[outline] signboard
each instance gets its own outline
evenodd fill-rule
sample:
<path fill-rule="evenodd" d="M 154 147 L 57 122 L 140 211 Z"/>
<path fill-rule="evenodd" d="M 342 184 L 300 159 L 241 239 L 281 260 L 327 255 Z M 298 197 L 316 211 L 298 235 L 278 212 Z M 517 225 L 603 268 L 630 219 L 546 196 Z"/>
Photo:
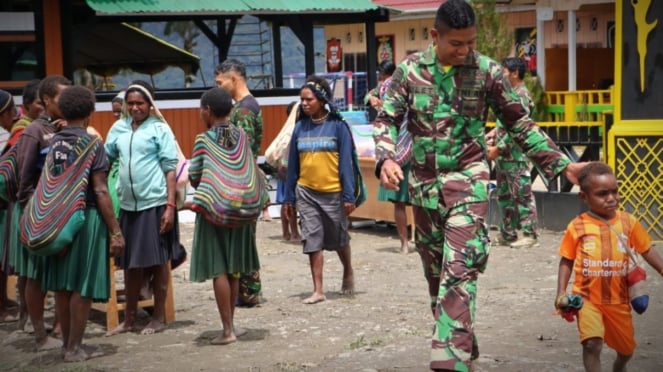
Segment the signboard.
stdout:
<path fill-rule="evenodd" d="M 327 72 L 338 72 L 342 71 L 342 65 L 343 57 L 342 53 L 341 40 L 337 38 L 334 38 L 327 40 Z"/>
<path fill-rule="evenodd" d="M 528 27 L 530 28 L 517 28 L 515 38 L 516 46 L 515 44 L 516 56 L 524 60 L 528 71 L 536 71 L 536 59 L 537 55 L 536 50 L 536 28 Z"/>
<path fill-rule="evenodd" d="M 377 46 L 377 64 L 385 60 L 390 60 L 395 63 L 395 37 L 392 33 L 388 35 L 380 35 L 376 36 Z"/>

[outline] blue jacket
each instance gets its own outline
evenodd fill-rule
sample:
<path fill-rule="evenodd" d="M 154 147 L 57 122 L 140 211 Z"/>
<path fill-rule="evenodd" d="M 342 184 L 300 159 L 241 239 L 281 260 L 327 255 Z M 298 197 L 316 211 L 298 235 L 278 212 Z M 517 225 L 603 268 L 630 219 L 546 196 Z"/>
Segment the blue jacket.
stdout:
<path fill-rule="evenodd" d="M 129 211 L 140 211 L 167 204 L 167 190 L 165 174 L 176 169 L 178 160 L 174 134 L 169 126 L 155 117 L 151 116 L 134 131 L 131 126 L 132 118 L 122 118 L 115 122 L 111 128 L 106 139 L 105 148 L 111 163 L 119 158 L 119 179 L 117 185 L 117 191 L 121 209 Z"/>

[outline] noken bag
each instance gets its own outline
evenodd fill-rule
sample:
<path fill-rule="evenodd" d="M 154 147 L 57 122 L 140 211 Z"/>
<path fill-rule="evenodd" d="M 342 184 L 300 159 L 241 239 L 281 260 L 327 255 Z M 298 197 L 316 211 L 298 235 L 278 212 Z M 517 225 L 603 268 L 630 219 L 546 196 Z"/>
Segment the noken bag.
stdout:
<path fill-rule="evenodd" d="M 292 109 L 288 117 L 281 130 L 276 137 L 268 147 L 265 152 L 265 161 L 277 170 L 277 173 L 281 179 L 285 179 L 285 175 L 287 172 L 288 160 L 289 146 L 295 126 L 299 109 L 299 102 Z"/>
<path fill-rule="evenodd" d="M 63 166 L 55 164 L 55 156 L 52 150 L 47 154 L 41 176 L 38 182 L 34 193 L 28 202 L 20 221 L 20 238 L 23 244 L 31 251 L 36 254 L 45 256 L 57 254 L 68 248 L 85 222 L 86 197 L 90 175 L 90 170 L 94 157 L 89 155 L 97 151 L 98 146 L 102 146 L 101 140 L 95 136 L 84 135 L 79 137 L 76 144 L 71 150 L 69 155 L 73 161 Z"/>

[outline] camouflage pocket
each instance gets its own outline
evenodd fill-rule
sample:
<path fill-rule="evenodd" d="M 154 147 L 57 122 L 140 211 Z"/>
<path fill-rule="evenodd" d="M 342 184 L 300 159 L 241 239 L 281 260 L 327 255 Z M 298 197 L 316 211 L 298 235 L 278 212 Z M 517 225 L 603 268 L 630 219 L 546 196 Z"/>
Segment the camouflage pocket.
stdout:
<path fill-rule="evenodd" d="M 488 259 L 490 252 L 490 244 L 487 225 L 483 219 L 476 219 L 475 222 L 476 235 L 476 239 L 478 239 L 478 243 L 475 247 L 475 252 L 473 259 L 473 265 L 479 272 L 483 273 L 487 267 Z"/>
<path fill-rule="evenodd" d="M 485 80 L 481 74 L 477 71 L 468 69 L 464 70 L 459 73 L 460 77 L 454 88 L 453 101 L 452 107 L 458 115 L 475 118 L 480 117 L 484 110 L 485 100 Z"/>

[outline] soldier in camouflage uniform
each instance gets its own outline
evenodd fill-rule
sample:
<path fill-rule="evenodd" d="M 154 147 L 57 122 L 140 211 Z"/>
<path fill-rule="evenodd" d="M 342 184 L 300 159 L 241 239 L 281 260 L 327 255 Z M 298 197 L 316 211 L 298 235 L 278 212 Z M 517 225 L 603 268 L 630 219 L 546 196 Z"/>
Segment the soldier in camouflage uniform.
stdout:
<path fill-rule="evenodd" d="M 508 135 L 502 124 L 498 120 L 497 127 L 487 134 L 486 138 L 489 143 L 494 141 L 494 146 L 489 145 L 487 150 L 488 160 L 495 160 L 498 202 L 502 215 L 498 240 L 499 245 L 508 245 L 514 248 L 522 248 L 538 246 L 536 230 L 537 216 L 536 205 L 531 183 L 530 164 L 522 151 Z M 519 58 L 508 58 L 503 61 L 504 75 L 519 96 L 523 106 L 528 112 L 531 118 L 534 106 L 523 80 L 526 67 L 524 61 Z M 518 240 L 517 229 L 522 229 L 523 237 Z"/>
<path fill-rule="evenodd" d="M 217 86 L 226 89 L 231 95 L 235 104 L 229 116 L 229 122 L 243 129 L 247 136 L 256 160 L 260 150 L 263 130 L 263 120 L 260 106 L 256 99 L 251 94 L 246 83 L 246 67 L 240 60 L 229 59 L 217 66 L 215 80 Z M 239 284 L 238 306 L 246 306 L 251 307 L 260 303 L 262 299 L 260 273 L 256 271 L 251 273 L 241 273 Z M 256 224 L 251 224 L 245 227 L 246 231 L 245 243 L 256 245 Z"/>
<path fill-rule="evenodd" d="M 448 0 L 439 7 L 431 36 L 434 43 L 426 51 L 408 56 L 397 68 L 375 123 L 374 137 L 376 144 L 376 174 L 386 188 L 395 189 L 403 176 L 402 169 L 394 160 L 397 132 L 406 114 L 413 140 L 413 153 L 409 178 L 410 200 L 413 206 L 416 229 L 416 247 L 419 252 L 428 284 L 435 321 L 430 367 L 435 370 L 468 371 L 479 352 L 474 332 L 474 322 L 477 276 L 486 269 L 490 244 L 484 220 L 487 212 L 489 171 L 486 159 L 485 124 L 488 108 L 492 108 L 514 140 L 542 170 L 550 180 L 562 172 L 573 182 L 577 182 L 576 176 L 581 164 L 572 164 L 530 118 L 507 80 L 503 78 L 501 65 L 473 50 L 476 39 L 475 17 L 471 6 L 463 0 Z"/>

